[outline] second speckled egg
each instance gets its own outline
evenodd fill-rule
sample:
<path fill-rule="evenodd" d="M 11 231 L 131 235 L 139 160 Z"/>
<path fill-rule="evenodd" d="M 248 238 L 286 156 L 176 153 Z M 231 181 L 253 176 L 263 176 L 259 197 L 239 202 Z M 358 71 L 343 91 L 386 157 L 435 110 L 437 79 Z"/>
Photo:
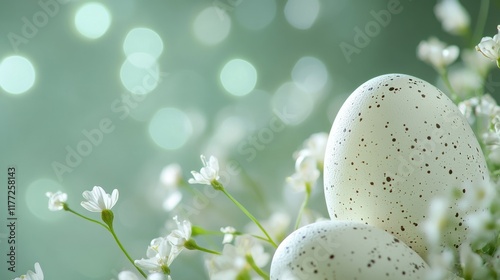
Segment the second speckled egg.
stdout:
<path fill-rule="evenodd" d="M 357 221 L 376 226 L 396 235 L 422 256 L 426 255 L 425 241 L 420 226 L 428 213 L 429 204 L 433 197 L 440 195 L 448 195 L 452 188 L 457 187 L 463 192 L 470 191 L 472 187 L 485 181 L 488 176 L 485 160 L 475 136 L 466 120 L 450 99 L 436 87 L 418 78 L 401 74 L 388 74 L 371 79 L 355 90 L 345 102 L 336 117 L 330 133 L 325 156 L 324 174 L 325 196 L 329 214 L 332 219 Z M 454 232 L 448 236 L 457 247 L 464 237 L 466 229 L 461 217 L 466 214 L 453 207 L 451 211 L 456 211 L 457 223 Z"/>

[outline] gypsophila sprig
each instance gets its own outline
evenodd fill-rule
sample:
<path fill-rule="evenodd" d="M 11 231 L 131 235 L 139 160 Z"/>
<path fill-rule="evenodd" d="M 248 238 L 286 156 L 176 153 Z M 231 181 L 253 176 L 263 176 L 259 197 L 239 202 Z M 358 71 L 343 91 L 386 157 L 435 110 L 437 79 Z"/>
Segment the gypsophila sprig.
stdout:
<path fill-rule="evenodd" d="M 67 194 L 60 191 L 58 191 L 54 193 L 50 192 L 47 192 L 46 195 L 49 198 L 48 207 L 50 211 L 59 211 L 65 209 L 66 205 L 67 197 L 68 199 Z"/>
<path fill-rule="evenodd" d="M 28 271 L 25 275 L 21 275 L 21 276 L 14 279 L 15 280 L 44 280 L 44 276 L 43 272 L 39 263 L 38 262 L 34 264 L 35 272 L 28 270 Z"/>
<path fill-rule="evenodd" d="M 142 258 L 142 259 L 133 261 L 139 267 L 152 273 L 158 272 L 169 275 L 170 273 L 170 269 L 169 267 L 178 254 L 177 254 L 171 249 L 173 248 L 170 242 L 165 237 L 159 237 L 152 240 L 149 245 L 146 252 L 147 259 Z"/>
<path fill-rule="evenodd" d="M 201 172 L 191 171 L 191 174 L 195 177 L 188 180 L 189 184 L 198 184 L 213 185 L 213 182 L 219 179 L 219 164 L 217 158 L 211 155 L 207 163 L 205 156 L 201 155 L 200 157 L 203 164 L 203 166 L 200 171 Z"/>
<path fill-rule="evenodd" d="M 484 37 L 482 38 L 480 43 L 476 46 L 476 50 L 483 54 L 484 56 L 493 61 L 496 62 L 498 67 L 500 68 L 500 25 L 497 26 L 498 33 L 492 37 Z"/>
<path fill-rule="evenodd" d="M 417 48 L 417 54 L 418 58 L 425 62 L 429 64 L 439 71 L 442 71 L 446 67 L 454 62 L 458 58 L 460 51 L 458 47 L 454 45 L 448 46 L 443 42 L 434 37 L 432 37 L 426 41 L 421 41 Z"/>
<path fill-rule="evenodd" d="M 81 206 L 87 210 L 93 212 L 101 212 L 105 210 L 110 210 L 116 203 L 119 197 L 119 193 L 117 189 L 114 189 L 111 195 L 105 192 L 103 188 L 99 186 L 95 186 L 91 191 L 83 191 L 83 197 L 87 200 L 81 202 Z"/>

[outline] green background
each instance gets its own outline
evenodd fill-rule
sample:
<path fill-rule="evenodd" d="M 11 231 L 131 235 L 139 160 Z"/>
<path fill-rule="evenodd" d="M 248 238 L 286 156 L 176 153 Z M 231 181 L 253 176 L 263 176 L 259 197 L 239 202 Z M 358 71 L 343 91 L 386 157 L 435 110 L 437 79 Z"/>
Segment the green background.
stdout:
<path fill-rule="evenodd" d="M 348 94 L 368 79 L 386 73 L 403 73 L 413 75 L 433 83 L 437 80 L 435 70 L 416 58 L 416 47 L 420 41 L 433 35 L 450 44 L 463 44 L 462 39 L 444 32 L 433 12 L 435 1 L 400 1 L 402 13 L 392 15 L 390 22 L 348 61 L 339 46 L 343 41 L 354 45 L 355 27 L 363 28 L 374 19 L 370 12 L 387 9 L 387 1 L 320 1 L 320 13 L 312 27 L 306 30 L 296 29 L 287 22 L 284 13 L 285 1 L 272 1 L 276 8 L 273 20 L 264 29 L 254 30 L 245 27 L 238 15 L 254 17 L 273 12 L 254 10 L 258 5 L 249 0 L 222 2 L 237 4 L 226 12 L 232 23 L 229 36 L 218 44 L 209 47 L 196 40 L 193 31 L 193 22 L 200 11 L 215 4 L 210 0 L 113 0 L 104 2 L 112 16 L 111 26 L 105 35 L 95 40 L 84 39 L 74 28 L 75 12 L 86 0 L 60 4 L 60 11 L 25 44 L 14 50 L 8 38 L 9 33 L 21 33 L 23 16 L 29 18 L 41 9 L 36 1 L 3 1 L 0 5 L 0 59 L 16 54 L 28 57 L 35 67 L 37 81 L 28 92 L 16 96 L 0 90 L 0 153 L 1 165 L 0 236 L 1 252 L 0 279 L 11 279 L 33 269 L 33 263 L 40 262 L 46 279 L 116 279 L 119 271 L 132 268 L 114 243 L 110 235 L 101 228 L 65 212 L 49 212 L 45 191 L 64 190 L 68 195 L 69 206 L 81 213 L 87 212 L 79 205 L 82 192 L 98 184 L 109 192 L 117 187 L 121 196 L 115 208 L 115 229 L 134 259 L 142 258 L 151 239 L 167 232 L 165 225 L 175 213 L 162 211 L 161 204 L 165 196 L 158 178 L 162 168 L 171 163 L 180 163 L 186 181 L 192 170 L 200 170 L 199 154 L 209 152 L 220 158 L 222 170 L 229 161 L 237 164 L 242 170 L 228 179 L 227 189 L 261 219 L 267 219 L 273 211 L 282 210 L 294 218 L 303 196 L 285 187 L 285 178 L 294 172 L 293 152 L 313 133 L 329 131 L 336 112 Z M 276 118 L 270 104 L 271 97 L 282 84 L 292 79 L 291 72 L 296 62 L 303 56 L 314 56 L 325 65 L 328 72 L 328 83 L 315 101 L 312 113 L 299 125 L 289 125 L 272 135 L 272 139 L 250 160 L 237 147 L 269 126 L 269 122 Z M 154 29 L 162 39 L 165 48 L 158 60 L 161 70 L 169 75 L 134 109 L 140 118 L 128 117 L 122 120 L 109 106 L 127 92 L 120 81 L 119 70 L 125 58 L 122 45 L 127 32 L 136 26 Z M 166 151 L 154 143 L 148 132 L 148 121 L 158 109 L 172 106 L 199 116 L 201 131 L 195 131 L 182 148 Z M 67 146 L 74 147 L 84 138 L 82 130 L 96 129 L 100 121 L 108 117 L 115 126 L 82 162 L 59 180 L 53 170 L 53 161 L 64 162 Z M 195 224 L 213 230 L 229 225 L 242 229 L 248 222 L 247 218 L 222 196 L 216 196 L 200 212 L 185 215 Z M 234 58 L 242 58 L 253 64 L 258 76 L 255 90 L 244 97 L 231 96 L 222 86 L 219 77 L 222 65 Z M 8 233 L 6 215 L 7 169 L 10 165 L 17 168 L 16 217 L 17 264 L 15 273 L 8 272 L 6 262 Z M 202 255 L 195 252 L 184 252 L 171 266 L 173 279 L 207 279 Z M 231 116 L 239 117 L 247 123 L 235 137 L 231 131 L 215 136 L 222 120 Z M 484 35 L 493 36 L 498 22 L 498 2 L 492 1 Z M 320 181 L 314 190 L 312 208 L 327 217 Z M 474 23 L 479 9 L 479 1 L 468 1 L 464 3 Z M 207 247 L 221 249 L 220 238 L 200 240 Z M 185 189 L 182 204 L 188 207 L 197 203 Z M 495 97 L 500 90 L 496 84 L 491 92 Z M 500 81 L 498 74 L 492 74 L 492 81 Z M 204 190 L 203 186 L 195 185 L 195 189 Z"/>

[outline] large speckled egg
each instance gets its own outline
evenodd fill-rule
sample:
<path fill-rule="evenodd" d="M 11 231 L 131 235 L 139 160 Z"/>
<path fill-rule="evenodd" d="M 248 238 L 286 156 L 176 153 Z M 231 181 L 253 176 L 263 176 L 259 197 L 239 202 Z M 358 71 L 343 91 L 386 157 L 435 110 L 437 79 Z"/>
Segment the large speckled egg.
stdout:
<path fill-rule="evenodd" d="M 292 233 L 280 244 L 273 257 L 271 265 L 270 278 L 274 280 L 322 280 L 327 279 L 332 280 L 339 279 L 343 280 L 354 279 L 425 279 L 428 272 L 428 266 L 420 256 L 397 238 L 381 229 L 361 223 L 348 221 L 322 221 L 305 226 Z"/>
<path fill-rule="evenodd" d="M 332 126 L 327 145 L 324 166 L 324 184 L 326 202 L 329 214 L 332 219 L 358 221 L 381 228 L 401 239 L 422 256 L 426 256 L 426 245 L 421 225 L 428 214 L 430 202 L 434 196 L 449 195 L 453 188 L 459 188 L 462 193 L 471 191 L 473 187 L 487 180 L 488 173 L 484 157 L 476 138 L 468 123 L 456 106 L 445 94 L 432 85 L 418 78 L 401 74 L 388 74 L 371 79 L 360 86 L 351 94 L 340 109 Z M 447 232 L 445 237 L 458 247 L 465 236 L 466 226 L 462 218 L 466 213 L 459 211 L 455 200 L 451 210 L 457 218 L 452 232 Z"/>

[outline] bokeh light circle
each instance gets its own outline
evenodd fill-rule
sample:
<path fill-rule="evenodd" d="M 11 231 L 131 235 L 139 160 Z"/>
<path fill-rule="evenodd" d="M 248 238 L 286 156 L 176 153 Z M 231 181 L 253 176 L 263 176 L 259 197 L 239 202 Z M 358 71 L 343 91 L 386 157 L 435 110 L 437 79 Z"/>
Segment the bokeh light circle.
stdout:
<path fill-rule="evenodd" d="M 231 19 L 224 10 L 216 6 L 210 6 L 201 11 L 197 16 L 193 24 L 193 28 L 194 34 L 197 39 L 204 44 L 209 45 L 215 45 L 219 43 L 225 39 L 229 34 L 231 27 Z"/>
<path fill-rule="evenodd" d="M 96 2 L 91 2 L 83 5 L 79 8 L 75 16 L 75 26 L 79 33 L 88 38 L 92 39 L 96 39 L 104 35 L 109 28 L 111 21 L 111 15 L 108 10 L 103 4 Z"/>
<path fill-rule="evenodd" d="M 309 93 L 315 93 L 322 90 L 325 86 L 327 82 L 328 78 L 328 73 L 325 64 L 320 60 L 314 57 L 305 56 L 299 59 L 295 65 L 292 71 L 292 78 L 299 88 Z"/>
<path fill-rule="evenodd" d="M 147 68 L 139 67 L 135 65 L 128 59 L 122 64 L 120 71 L 120 79 L 124 87 L 130 92 L 136 94 L 146 94 L 150 92 L 156 88 L 158 84 L 160 77 L 159 66 L 156 60 L 151 67 Z"/>
<path fill-rule="evenodd" d="M 172 108 L 163 108 L 156 112 L 149 124 L 148 128 L 150 136 L 157 145 L 167 150 L 174 150 L 183 146 L 191 136 L 193 132 L 192 124 L 188 116 L 182 111 L 176 108 Z"/>
<path fill-rule="evenodd" d="M 220 80 L 222 84 L 226 91 L 233 95 L 238 96 L 242 96 L 247 94 L 251 92 L 255 87 L 257 80 L 257 72 L 254 66 L 249 62 L 245 60 L 241 59 L 233 59 L 225 64 L 220 74 Z"/>
<path fill-rule="evenodd" d="M 150 61 L 150 65 L 160 56 L 164 49 L 164 45 L 162 40 L 158 33 L 151 29 L 147 28 L 134 28 L 128 32 L 126 36 L 123 44 L 123 48 L 124 52 L 134 65 L 141 62 L 136 62 L 138 57 L 142 57 L 143 61 L 145 57 L 154 60 Z M 143 67 L 148 67 L 147 65 L 143 66 L 140 64 L 136 66 Z"/>
<path fill-rule="evenodd" d="M 275 114 L 287 125 L 297 125 L 303 122 L 312 112 L 314 103 L 311 95 L 303 91 L 293 82 L 287 82 L 278 88 L 271 100 L 272 107 Z"/>
<path fill-rule="evenodd" d="M 35 70 L 31 62 L 27 58 L 20 56 L 9 56 L 3 60 L 0 64 L 0 87 L 7 92 L 13 94 L 18 94 L 23 93 L 29 90 L 33 85 L 35 81 Z"/>
<path fill-rule="evenodd" d="M 257 0 L 247 1 L 245 0 L 235 7 L 235 12 L 234 12 L 236 20 L 243 26 L 248 29 L 253 30 L 260 30 L 264 28 L 270 24 L 276 16 L 277 6 L 275 0 Z"/>
<path fill-rule="evenodd" d="M 284 12 L 286 20 L 295 28 L 303 30 L 308 29 L 313 25 L 317 18 L 319 14 L 320 8 L 320 4 L 319 0 L 288 0 L 285 6 Z"/>

